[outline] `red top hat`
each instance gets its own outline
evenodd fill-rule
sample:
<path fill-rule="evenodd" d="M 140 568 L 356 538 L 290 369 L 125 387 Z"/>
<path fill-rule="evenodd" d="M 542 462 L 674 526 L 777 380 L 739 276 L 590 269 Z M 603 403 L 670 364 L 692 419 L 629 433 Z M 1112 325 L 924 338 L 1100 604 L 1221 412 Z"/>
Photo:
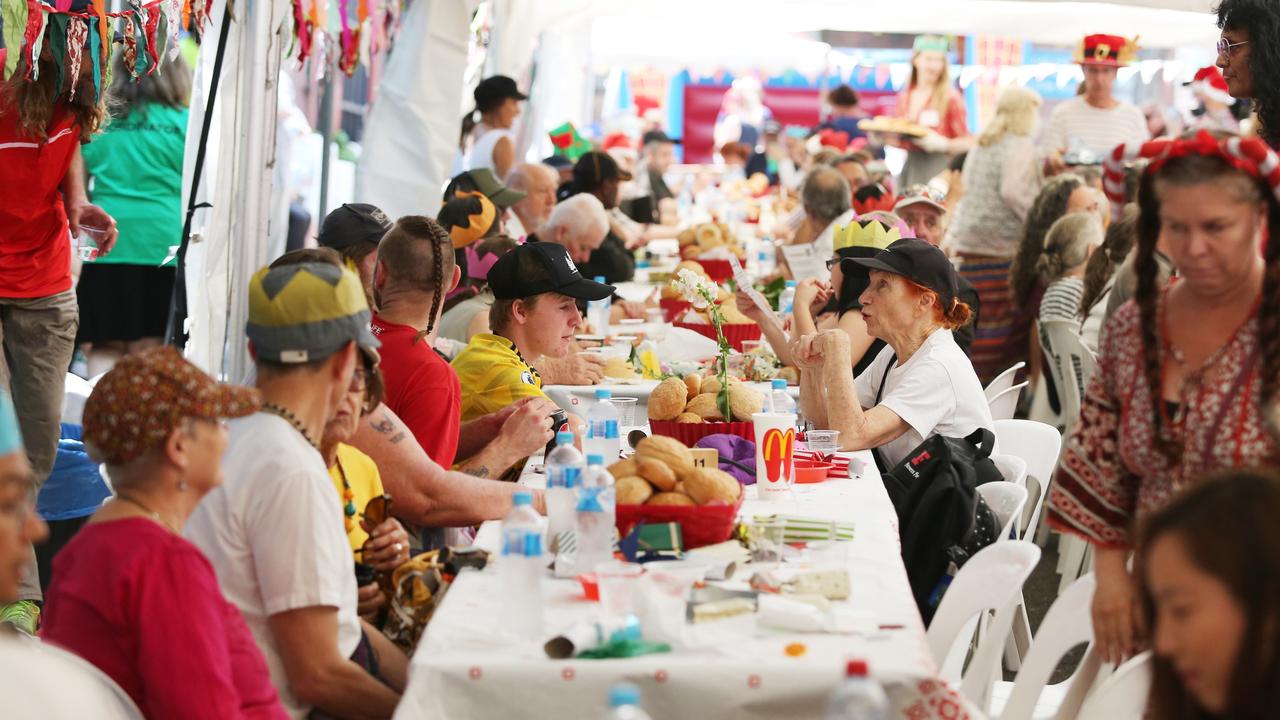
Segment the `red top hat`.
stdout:
<path fill-rule="evenodd" d="M 1229 93 L 1227 84 L 1219 69 L 1215 66 L 1207 66 L 1197 71 L 1191 84 L 1193 89 L 1208 99 L 1231 105 L 1235 103 L 1235 99 Z"/>
<path fill-rule="evenodd" d="M 1081 42 L 1076 55 L 1076 62 L 1086 65 L 1095 65 L 1111 67 L 1119 67 L 1126 66 L 1133 60 L 1138 48 L 1136 36 L 1133 41 L 1117 35 L 1093 34 L 1085 37 Z"/>

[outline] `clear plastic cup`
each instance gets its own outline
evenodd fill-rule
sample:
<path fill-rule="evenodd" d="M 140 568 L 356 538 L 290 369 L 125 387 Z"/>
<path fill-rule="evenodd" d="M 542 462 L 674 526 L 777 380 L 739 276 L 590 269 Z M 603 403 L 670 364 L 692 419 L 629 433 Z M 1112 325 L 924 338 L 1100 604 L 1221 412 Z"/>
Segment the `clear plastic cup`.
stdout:
<path fill-rule="evenodd" d="M 626 428 L 636 427 L 635 418 L 638 398 L 628 397 L 613 397 L 611 400 L 612 404 L 616 407 L 619 413 L 619 427 Z"/>
<path fill-rule="evenodd" d="M 106 237 L 108 229 L 81 224 L 80 231 L 76 241 L 76 251 L 80 261 L 94 261 L 101 255 L 100 248 Z"/>
<path fill-rule="evenodd" d="M 809 450 L 825 457 L 833 454 L 839 450 L 839 431 L 835 430 L 810 430 L 806 432 L 805 438 L 806 444 Z"/>
<path fill-rule="evenodd" d="M 606 622 L 617 622 L 636 612 L 637 599 L 640 578 L 644 571 L 640 564 L 617 561 L 610 561 L 596 566 L 596 574 L 601 608 Z"/>
<path fill-rule="evenodd" d="M 785 545 L 786 521 L 776 517 L 759 517 L 752 520 L 748 525 L 748 530 L 753 562 L 781 562 L 783 558 L 783 549 Z"/>

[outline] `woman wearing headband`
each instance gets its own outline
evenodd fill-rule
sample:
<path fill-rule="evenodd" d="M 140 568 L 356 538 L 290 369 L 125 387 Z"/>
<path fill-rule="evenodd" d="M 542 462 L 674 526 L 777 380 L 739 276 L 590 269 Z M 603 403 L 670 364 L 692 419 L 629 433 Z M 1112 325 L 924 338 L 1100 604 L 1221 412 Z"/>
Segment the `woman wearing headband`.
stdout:
<path fill-rule="evenodd" d="M 1124 164 L 1144 157 L 1152 160 L 1141 179 L 1135 260 L 1137 287 L 1134 301 L 1119 309 L 1109 324 L 1081 413 L 1049 495 L 1049 521 L 1060 530 L 1081 536 L 1094 546 L 1097 588 L 1092 605 L 1096 646 L 1105 659 L 1115 662 L 1130 653 L 1141 640 L 1134 587 L 1126 568 L 1133 520 L 1164 506 L 1178 492 L 1209 471 L 1274 462 L 1277 449 L 1275 402 L 1280 385 L 1280 243 L 1264 243 L 1267 227 L 1280 227 L 1279 174 L 1276 156 L 1260 140 L 1219 139 L 1203 131 L 1193 136 L 1117 148 L 1107 164 L 1105 186 L 1113 203 L 1122 202 Z M 1162 286 L 1157 282 L 1156 240 L 1161 239 L 1179 271 L 1178 281 Z"/>
<path fill-rule="evenodd" d="M 261 404 L 257 390 L 218 384 L 168 346 L 125 357 L 98 382 L 84 410 L 84 439 L 92 454 L 106 462 L 116 493 L 57 555 L 55 579 L 48 591 L 42 637 L 71 650 L 109 675 L 149 718 L 285 718 L 265 662 L 239 610 L 225 599 L 212 566 L 197 547 L 182 537 L 184 523 L 203 497 L 222 482 L 221 459 L 229 443 L 224 419 L 252 414 Z"/>

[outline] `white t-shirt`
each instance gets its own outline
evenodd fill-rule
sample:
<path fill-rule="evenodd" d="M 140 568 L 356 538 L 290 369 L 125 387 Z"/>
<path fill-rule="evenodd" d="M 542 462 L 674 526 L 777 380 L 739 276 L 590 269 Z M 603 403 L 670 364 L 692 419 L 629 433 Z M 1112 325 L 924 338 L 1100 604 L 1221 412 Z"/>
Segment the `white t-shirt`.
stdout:
<path fill-rule="evenodd" d="M 485 131 L 476 138 L 464 162 L 467 170 L 486 169 L 495 170 L 493 155 L 493 151 L 497 143 L 503 138 L 511 138 L 514 144 L 514 135 L 511 130 L 494 128 Z"/>
<path fill-rule="evenodd" d="M 339 500 L 321 455 L 286 420 L 271 414 L 259 413 L 230 422 L 229 444 L 223 462 L 224 484 L 208 493 L 186 523 L 184 535 L 201 549 L 214 567 L 225 597 L 239 608 L 267 662 L 273 682 L 287 711 L 295 718 L 305 717 L 310 709 L 293 697 L 268 619 L 270 615 L 308 607 L 327 606 L 338 609 L 338 653 L 347 658 L 355 651 L 361 637 L 353 563 Z"/>
<path fill-rule="evenodd" d="M 1054 108 L 1041 136 L 1041 148 L 1045 153 L 1064 149 L 1071 150 L 1074 138 L 1081 147 L 1089 149 L 1100 157 L 1108 156 L 1118 145 L 1146 141 L 1151 137 L 1144 115 L 1136 106 L 1120 101 L 1115 107 L 1105 110 L 1093 107 L 1080 95 L 1064 101 Z"/>
<path fill-rule="evenodd" d="M 49 643 L 19 635 L 16 631 L 0 628 L 0 695 L 4 699 L 4 718 L 39 718 L 43 720 L 68 720 L 91 717 L 101 720 L 141 720 L 142 716 L 132 699 L 102 671 L 80 657 Z"/>
<path fill-rule="evenodd" d="M 993 423 L 983 389 L 969 360 L 955 342 L 950 330 L 940 329 L 933 332 L 906 362 L 889 370 L 879 404 L 895 413 L 911 427 L 902 436 L 881 446 L 878 451 L 887 467 L 895 466 L 922 442 L 933 435 L 956 438 L 966 437 L 980 427 L 992 430 Z M 888 363 L 896 362 L 894 350 L 886 345 L 871 364 L 855 381 L 859 401 L 864 408 L 872 408 Z"/>

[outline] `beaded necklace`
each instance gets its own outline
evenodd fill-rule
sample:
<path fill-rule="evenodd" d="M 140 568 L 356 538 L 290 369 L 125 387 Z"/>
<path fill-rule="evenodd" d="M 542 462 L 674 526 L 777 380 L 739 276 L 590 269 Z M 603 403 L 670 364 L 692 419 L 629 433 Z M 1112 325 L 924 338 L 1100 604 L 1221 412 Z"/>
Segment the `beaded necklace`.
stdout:
<path fill-rule="evenodd" d="M 283 419 L 291 425 L 296 431 L 300 433 L 311 446 L 319 450 L 319 444 L 312 439 L 306 429 L 304 424 L 289 410 L 273 403 L 267 403 L 263 404 L 261 409 L 265 412 L 275 415 Z"/>
<path fill-rule="evenodd" d="M 344 519 L 344 525 L 348 534 L 351 533 L 355 526 L 354 518 L 356 514 L 356 507 L 354 501 L 354 494 L 350 485 L 339 457 L 335 455 L 335 464 L 338 470 L 342 485 L 342 492 Z"/>

